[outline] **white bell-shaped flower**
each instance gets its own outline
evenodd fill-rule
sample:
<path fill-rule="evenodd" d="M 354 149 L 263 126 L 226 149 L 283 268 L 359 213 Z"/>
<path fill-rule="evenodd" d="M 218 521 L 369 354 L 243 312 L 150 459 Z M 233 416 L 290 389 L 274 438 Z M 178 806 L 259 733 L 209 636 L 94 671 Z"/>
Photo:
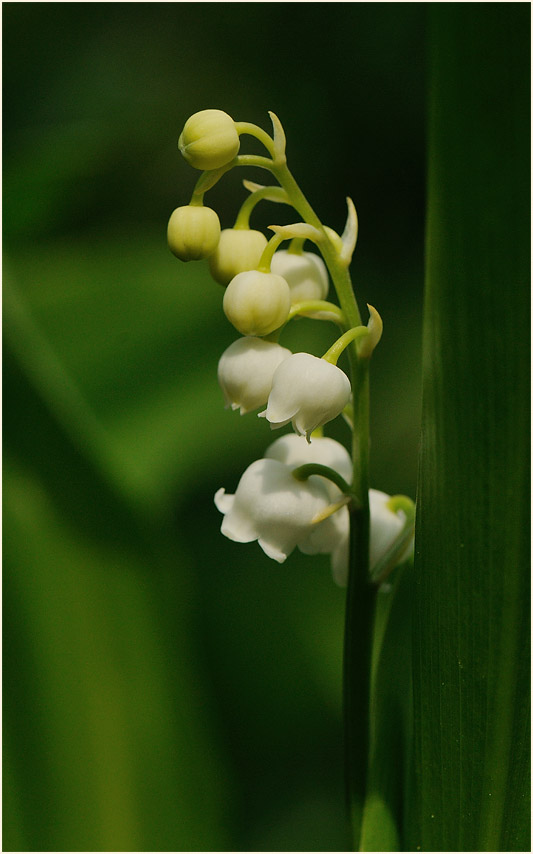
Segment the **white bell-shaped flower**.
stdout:
<path fill-rule="evenodd" d="M 244 543 L 257 540 L 264 553 L 281 564 L 300 543 L 305 541 L 312 529 L 312 519 L 329 505 L 329 494 L 320 477 L 311 477 L 302 482 L 293 477 L 291 468 L 276 460 L 260 459 L 251 464 L 243 474 L 234 495 L 226 494 L 223 488 L 217 491 L 214 501 L 217 507 L 225 516 L 220 531 L 231 540 Z"/>
<path fill-rule="evenodd" d="M 314 463 L 328 466 L 342 476 L 347 483 L 351 483 L 352 475 L 352 459 L 344 446 L 330 437 L 314 437 L 311 443 L 306 442 L 305 437 L 290 433 L 275 440 L 267 449 L 263 455 L 267 458 L 276 459 L 293 468 L 310 463 Z M 339 500 L 342 494 L 338 487 L 332 482 L 324 478 L 324 482 L 327 487 L 333 501 Z"/>
<path fill-rule="evenodd" d="M 305 438 L 292 433 L 281 437 L 273 442 L 265 452 L 265 457 L 279 460 L 293 469 L 305 464 L 314 463 L 330 467 L 344 478 L 347 483 L 351 483 L 352 473 L 352 460 L 346 448 L 334 439 L 327 437 L 315 437 L 310 444 Z M 345 505 L 325 519 L 313 525 L 306 539 L 299 544 L 299 549 L 306 554 L 328 554 L 334 551 L 342 540 L 345 528 L 349 526 L 348 511 Z M 326 478 L 321 478 L 330 495 L 330 503 L 334 504 L 342 499 L 343 495 L 340 489 L 331 481 Z"/>
<path fill-rule="evenodd" d="M 269 334 L 284 324 L 287 319 L 291 305 L 289 285 L 281 276 L 270 273 L 253 270 L 237 274 L 228 285 L 224 295 L 223 308 L 227 318 L 241 334 L 261 337 Z"/>
<path fill-rule="evenodd" d="M 306 353 L 296 353 L 284 361 L 275 371 L 267 408 L 264 412 L 259 413 L 259 417 L 266 417 L 273 429 L 284 426 L 291 421 L 296 434 L 305 435 L 309 442 L 312 431 L 323 425 L 340 414 L 350 398 L 351 386 L 346 374 L 336 366 L 322 359 Z"/>
<path fill-rule="evenodd" d="M 266 404 L 271 390 L 273 374 L 280 363 L 291 355 L 291 351 L 276 343 L 253 337 L 245 337 L 233 342 L 221 356 L 218 366 L 218 380 L 224 395 L 226 406 L 231 406 L 232 410 L 240 409 L 241 416 Z"/>
<path fill-rule="evenodd" d="M 387 506 L 391 496 L 381 491 L 370 489 L 369 494 L 370 516 L 370 534 L 369 557 L 370 570 L 372 570 L 390 548 L 404 527 L 405 521 L 405 515 L 402 511 L 394 512 Z M 346 515 L 346 526 L 340 519 L 339 531 L 340 535 L 338 544 L 331 557 L 332 575 L 339 586 L 346 586 L 348 577 L 349 549 L 349 519 Z M 407 545 L 401 556 L 403 562 L 413 547 L 412 539 Z M 335 516 L 341 516 L 339 511 Z"/>
<path fill-rule="evenodd" d="M 298 254 L 285 250 L 279 250 L 272 256 L 271 267 L 272 272 L 282 276 L 288 282 L 291 294 L 291 303 L 294 304 L 298 302 L 310 300 L 324 300 L 328 292 L 329 284 L 327 269 L 321 257 L 314 253 L 306 252 Z"/>
<path fill-rule="evenodd" d="M 308 555 L 319 554 L 329 554 L 333 555 L 340 545 L 344 542 L 345 532 L 349 530 L 349 512 L 346 506 L 343 506 L 325 519 L 314 525 L 306 538 L 298 544 L 299 550 Z"/>

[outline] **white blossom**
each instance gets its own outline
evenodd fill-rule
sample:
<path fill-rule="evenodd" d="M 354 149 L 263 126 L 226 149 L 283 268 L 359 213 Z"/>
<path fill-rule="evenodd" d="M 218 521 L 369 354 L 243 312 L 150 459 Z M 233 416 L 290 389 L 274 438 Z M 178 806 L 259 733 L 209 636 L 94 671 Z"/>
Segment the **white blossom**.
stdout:
<path fill-rule="evenodd" d="M 266 450 L 264 456 L 284 463 L 292 468 L 298 467 L 305 464 L 314 463 L 328 466 L 341 475 L 348 484 L 352 481 L 352 461 L 350 455 L 344 446 L 330 437 L 313 437 L 311 444 L 306 441 L 305 437 L 290 433 L 275 440 Z M 338 487 L 331 481 L 324 479 L 333 501 L 339 500 L 343 495 Z"/>
<path fill-rule="evenodd" d="M 259 417 L 266 417 L 273 429 L 284 426 L 291 421 L 296 434 L 305 435 L 309 442 L 312 431 L 323 425 L 340 414 L 350 398 L 351 388 L 348 378 L 344 372 L 336 366 L 324 360 L 307 353 L 296 353 L 284 361 L 276 370 L 273 377 L 272 390 L 269 397 L 267 409 L 259 414 Z"/>
<path fill-rule="evenodd" d="M 290 290 L 292 304 L 308 300 L 324 300 L 328 292 L 329 284 L 327 269 L 321 257 L 314 253 L 306 252 L 298 254 L 285 250 L 279 250 L 272 256 L 271 267 L 272 272 L 282 276 L 287 280 Z"/>
<path fill-rule="evenodd" d="M 303 541 L 298 544 L 300 551 L 308 555 L 319 554 L 328 554 L 333 555 L 339 547 L 344 541 L 345 532 L 349 529 L 349 512 L 347 506 L 343 506 L 318 524 L 314 524 L 308 535 Z"/>
<path fill-rule="evenodd" d="M 242 415 L 260 407 L 266 403 L 271 390 L 273 374 L 280 363 L 291 355 L 291 351 L 276 343 L 253 337 L 244 337 L 232 343 L 221 356 L 218 366 L 218 380 L 223 392 L 226 404 L 234 410 L 239 409 Z"/>
<path fill-rule="evenodd" d="M 390 548 L 404 527 L 405 521 L 405 514 L 401 510 L 395 513 L 388 507 L 389 495 L 381 491 L 369 489 L 370 521 L 369 565 L 371 571 Z M 347 512 L 344 518 L 339 510 L 338 516 L 339 528 L 339 540 L 336 549 L 332 552 L 331 561 L 332 573 L 335 580 L 340 586 L 346 586 L 348 577 L 349 553 L 349 518 Z M 401 556 L 401 561 L 405 560 L 414 545 L 411 539 Z"/>
<path fill-rule="evenodd" d="M 330 467 L 344 478 L 347 483 L 351 483 L 352 473 L 352 460 L 345 447 L 330 437 L 315 437 L 310 444 L 305 438 L 292 433 L 283 436 L 273 442 L 265 452 L 265 457 L 279 460 L 293 469 L 305 464 L 314 463 Z M 331 554 L 338 546 L 342 538 L 345 527 L 349 524 L 347 507 L 343 506 L 325 519 L 312 526 L 307 537 L 297 545 L 304 554 Z M 331 505 L 342 499 L 344 493 L 331 481 L 318 475 L 323 481 L 324 485 L 328 491 Z"/>
<path fill-rule="evenodd" d="M 321 478 L 313 476 L 304 481 L 298 481 L 293 477 L 291 468 L 276 460 L 260 459 L 251 464 L 242 475 L 234 495 L 227 494 L 222 487 L 215 495 L 215 504 L 224 517 L 221 528 L 222 534 L 234 541 L 243 543 L 257 541 L 267 555 L 281 564 L 299 544 L 304 542 L 312 529 L 312 519 L 327 507 L 330 501 L 328 492 Z"/>

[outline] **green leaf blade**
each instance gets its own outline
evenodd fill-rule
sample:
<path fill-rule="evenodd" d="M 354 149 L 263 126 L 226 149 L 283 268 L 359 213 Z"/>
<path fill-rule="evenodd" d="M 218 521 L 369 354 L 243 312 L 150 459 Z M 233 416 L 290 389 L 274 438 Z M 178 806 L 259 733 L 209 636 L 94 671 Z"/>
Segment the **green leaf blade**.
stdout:
<path fill-rule="evenodd" d="M 416 771 L 411 847 L 426 850 L 529 850 L 529 411 L 529 64 L 529 9 L 518 5 L 437 4 L 432 10 L 432 54 L 429 156 L 428 245 L 424 339 L 424 396 L 417 521 L 415 581 L 414 672 Z"/>

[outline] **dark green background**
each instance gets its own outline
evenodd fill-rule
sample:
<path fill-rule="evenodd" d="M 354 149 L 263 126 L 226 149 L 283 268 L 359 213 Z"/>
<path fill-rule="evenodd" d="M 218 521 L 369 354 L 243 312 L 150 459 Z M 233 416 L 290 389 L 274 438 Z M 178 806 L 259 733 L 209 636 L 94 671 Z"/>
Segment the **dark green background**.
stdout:
<path fill-rule="evenodd" d="M 281 567 L 266 558 L 256 545 L 238 546 L 222 538 L 212 496 L 221 485 L 233 492 L 241 473 L 273 439 L 266 422 L 225 411 L 215 375 L 219 354 L 237 336 L 221 312 L 222 289 L 210 281 L 204 265 L 181 265 L 167 250 L 164 231 L 172 208 L 187 203 L 196 175 L 178 156 L 176 141 L 190 113 L 213 106 L 269 129 L 267 110 L 277 112 L 287 132 L 289 165 L 323 221 L 342 232 L 347 194 L 353 196 L 360 218 L 360 240 L 352 267 L 358 301 L 378 307 L 386 326 L 372 369 L 372 486 L 414 496 L 420 408 L 420 325 L 423 258 L 425 147 L 425 4 L 4 3 L 4 850 L 338 850 L 345 847 L 342 762 L 341 671 L 344 595 L 331 581 L 327 558 L 294 555 Z M 243 197 L 242 177 L 263 181 L 266 172 L 231 173 L 207 198 L 229 227 Z M 286 333 L 284 344 L 320 354 L 332 340 L 333 330 L 302 320 Z M 264 203 L 252 221 L 257 227 L 293 219 L 288 209 Z M 347 443 L 347 430 L 341 422 L 330 433 Z"/>

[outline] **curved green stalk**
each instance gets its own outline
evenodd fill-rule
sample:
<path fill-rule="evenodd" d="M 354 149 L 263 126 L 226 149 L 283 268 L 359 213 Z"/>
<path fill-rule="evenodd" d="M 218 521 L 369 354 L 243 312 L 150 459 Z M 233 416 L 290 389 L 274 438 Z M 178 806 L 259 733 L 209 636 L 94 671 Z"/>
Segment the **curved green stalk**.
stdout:
<path fill-rule="evenodd" d="M 257 270 L 270 273 L 272 258 L 279 245 L 285 240 L 288 239 L 282 234 L 276 233 L 268 242 L 263 251 L 257 266 Z"/>
<path fill-rule="evenodd" d="M 352 491 L 350 486 L 338 472 L 328 466 L 317 463 L 306 463 L 294 469 L 292 472 L 293 477 L 300 481 L 304 481 L 313 475 L 317 475 L 326 478 L 336 485 L 343 493 L 350 496 Z"/>
<path fill-rule="evenodd" d="M 353 397 L 353 424 L 352 447 L 353 470 L 352 489 L 357 504 L 350 510 L 350 568 L 347 594 L 344 654 L 344 713 L 346 790 L 351 820 L 353 847 L 358 850 L 367 782 L 369 749 L 369 710 L 372 640 L 377 588 L 371 583 L 369 573 L 369 552 L 370 522 L 368 496 L 369 394 L 368 360 L 358 359 L 357 344 L 354 339 L 347 348 Z M 348 268 L 327 236 L 322 224 L 296 182 L 284 161 L 272 164 L 271 170 L 287 193 L 290 202 L 307 223 L 317 228 L 324 236 L 320 248 L 335 287 L 341 308 L 349 328 L 362 326 L 361 317 L 354 293 Z"/>
<path fill-rule="evenodd" d="M 352 827 L 354 849 L 358 849 L 367 782 L 369 747 L 369 712 L 371 657 L 376 591 L 369 574 L 369 551 L 370 523 L 368 493 L 369 398 L 368 359 L 359 358 L 356 339 L 352 337 L 347 346 L 353 401 L 353 424 L 352 447 L 353 470 L 351 492 L 354 497 L 350 514 L 350 567 L 347 595 L 344 658 L 344 697 L 346 788 Z M 236 124 L 240 133 L 250 133 L 261 140 L 274 159 L 257 155 L 238 155 L 223 171 L 236 166 L 253 166 L 267 169 L 276 177 L 288 200 L 306 223 L 316 228 L 322 237 L 318 244 L 335 287 L 347 330 L 362 326 L 361 316 L 354 294 L 347 261 L 335 246 L 286 165 L 283 132 L 278 119 L 271 113 L 275 134 L 274 140 L 256 126 L 245 123 Z M 273 250 L 284 238 L 272 238 L 259 265 L 269 262 Z M 220 178 L 218 171 L 212 178 L 201 179 L 196 189 L 197 194 Z"/>
<path fill-rule="evenodd" d="M 305 238 L 294 237 L 287 250 L 288 254 L 301 255 L 302 253 L 305 242 Z"/>
<path fill-rule="evenodd" d="M 248 229 L 249 225 L 250 215 L 257 204 L 264 199 L 275 200 L 281 203 L 290 203 L 284 190 L 280 187 L 260 187 L 251 193 L 245 200 L 240 209 L 234 224 L 234 229 Z"/>
<path fill-rule="evenodd" d="M 358 326 L 347 331 L 332 345 L 322 357 L 326 361 L 334 365 L 336 365 L 341 354 L 351 342 L 366 337 L 370 334 L 369 329 L 365 326 Z"/>
<path fill-rule="evenodd" d="M 259 140 L 265 147 L 271 156 L 275 156 L 274 142 L 268 133 L 258 126 L 252 123 L 246 122 L 235 122 L 235 127 L 239 135 L 246 134 L 253 136 Z"/>
<path fill-rule="evenodd" d="M 342 327 L 346 326 L 346 321 L 342 311 L 336 304 L 321 300 L 304 300 L 292 305 L 288 315 L 287 322 L 296 316 L 311 316 L 321 313 L 326 313 L 330 315 L 329 319 Z"/>

